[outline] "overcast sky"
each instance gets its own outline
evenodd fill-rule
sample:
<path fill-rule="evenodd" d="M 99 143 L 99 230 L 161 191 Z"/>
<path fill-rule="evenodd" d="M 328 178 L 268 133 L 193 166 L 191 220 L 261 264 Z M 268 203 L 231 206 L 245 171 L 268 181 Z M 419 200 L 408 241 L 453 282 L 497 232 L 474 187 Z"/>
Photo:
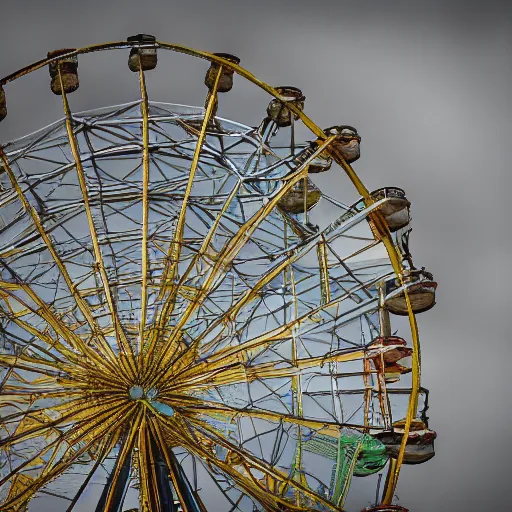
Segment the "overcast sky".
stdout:
<path fill-rule="evenodd" d="M 452 511 L 477 512 L 509 509 L 511 409 L 509 368 L 512 342 L 507 332 L 510 302 L 508 265 L 511 259 L 509 199 L 511 187 L 512 107 L 512 8 L 504 1 L 364 1 L 360 0 L 302 1 L 125 0 L 51 1 L 2 0 L 0 76 L 6 75 L 56 49 L 123 39 L 140 31 L 156 35 L 158 39 L 202 49 L 238 54 L 242 65 L 267 82 L 299 86 L 307 96 L 306 111 L 321 127 L 347 123 L 357 127 L 362 137 L 362 157 L 354 166 L 370 190 L 387 184 L 403 187 L 412 203 L 413 227 L 411 246 L 416 266 L 426 266 L 439 282 L 437 307 L 418 317 L 422 343 L 423 384 L 431 390 L 430 424 L 438 433 L 437 456 L 427 464 L 403 469 L 398 490 L 400 501 L 414 512 Z M 50 92 L 47 70 L 32 79 L 25 78 L 8 87 L 9 116 L 0 126 L 0 141 L 35 130 L 62 116 L 62 106 Z M 102 54 L 80 64 L 83 94 L 73 96 L 75 110 L 132 101 L 138 97 L 137 81 L 125 73 L 120 79 Z M 199 81 L 190 85 L 187 75 L 177 76 L 178 69 L 164 71 L 173 82 L 172 90 L 164 80 L 153 85 L 154 99 L 177 103 L 198 103 L 205 86 Z M 249 112 L 250 119 L 237 119 L 237 110 L 228 108 L 220 114 L 248 124 L 256 124 L 260 112 Z M 319 185 L 336 188 L 335 176 L 321 179 Z M 251 97 L 238 97 L 251 107 Z"/>

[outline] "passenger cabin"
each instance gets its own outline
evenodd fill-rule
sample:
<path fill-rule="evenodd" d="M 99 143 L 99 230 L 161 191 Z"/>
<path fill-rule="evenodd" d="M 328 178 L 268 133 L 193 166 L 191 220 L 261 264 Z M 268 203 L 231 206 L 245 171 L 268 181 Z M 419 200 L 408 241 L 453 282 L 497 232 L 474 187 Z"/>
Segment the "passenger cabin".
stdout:
<path fill-rule="evenodd" d="M 385 199 L 387 201 L 381 205 L 380 210 L 384 217 L 388 225 L 390 231 L 394 232 L 408 225 L 410 221 L 410 203 L 407 199 L 403 190 L 396 187 L 385 187 L 371 192 L 371 196 L 374 201 L 379 201 Z"/>
<path fill-rule="evenodd" d="M 331 143 L 332 148 L 341 154 L 347 163 L 351 163 L 360 158 L 360 146 L 361 138 L 354 127 L 345 125 L 331 127 L 324 130 L 326 136 L 338 135 L 338 138 Z"/>
<path fill-rule="evenodd" d="M 268 118 L 275 122 L 278 127 L 284 127 L 291 126 L 292 120 L 297 120 L 298 116 L 289 109 L 287 105 L 292 105 L 302 111 L 304 107 L 305 97 L 300 89 L 290 86 L 280 86 L 275 88 L 281 97 L 280 99 L 275 98 L 271 100 L 267 108 L 267 112 Z"/>
<path fill-rule="evenodd" d="M 78 89 L 79 85 L 78 72 L 78 60 L 77 55 L 73 55 L 60 58 L 49 63 L 49 71 L 51 79 L 51 89 L 54 94 L 61 95 L 63 87 L 65 93 L 68 94 L 73 92 Z M 48 53 L 47 58 L 54 58 L 74 52 L 76 49 L 60 49 Z M 60 68 L 60 74 L 62 78 L 62 87 L 61 89 L 61 79 L 59 75 L 59 66 Z"/>
<path fill-rule="evenodd" d="M 410 221 L 410 202 L 406 199 L 404 190 L 395 187 L 386 187 L 376 190 L 370 193 L 371 198 L 376 202 L 386 199 L 379 209 L 383 215 L 388 225 L 389 231 L 394 232 L 408 225 Z M 344 216 L 347 219 L 363 211 L 366 207 L 365 200 L 361 198 L 348 209 Z M 372 225 L 370 217 L 367 217 L 367 221 Z"/>
<path fill-rule="evenodd" d="M 327 172 L 331 168 L 332 164 L 332 159 L 325 151 L 321 153 L 310 162 L 308 172 L 313 173 Z"/>
<path fill-rule="evenodd" d="M 217 92 L 225 93 L 230 91 L 233 86 L 233 82 L 234 70 L 224 65 L 223 64 L 221 74 L 218 85 Z M 204 83 L 211 92 L 213 90 L 217 75 L 221 66 L 222 65 L 216 62 L 212 62 L 206 74 Z M 237 65 L 240 63 L 240 59 L 233 55 L 225 53 L 216 53 L 213 55 L 224 59 Z"/>
<path fill-rule="evenodd" d="M 416 419 L 411 422 L 410 429 L 404 454 L 403 463 L 412 465 L 424 463 L 435 456 L 434 441 L 437 436 L 436 432 L 427 428 L 426 424 L 421 419 Z M 405 422 L 405 418 L 394 423 L 392 431 L 386 431 L 375 434 L 375 437 L 386 445 L 390 457 L 397 459 L 404 434 Z"/>
<path fill-rule="evenodd" d="M 412 348 L 406 346 L 406 340 L 397 336 L 389 336 L 383 337 L 381 336 L 374 339 L 372 343 L 368 346 L 369 352 L 367 357 L 371 358 L 376 370 L 384 374 L 385 382 L 390 383 L 398 382 L 402 374 L 410 373 L 412 369 L 410 364 L 398 364 L 398 361 L 402 361 L 412 355 Z"/>
<path fill-rule="evenodd" d="M 313 182 L 308 178 L 299 180 L 278 202 L 276 206 L 288 213 L 295 214 L 303 213 L 313 208 L 319 201 L 321 197 L 321 192 L 319 188 L 315 186 Z M 304 182 L 306 182 L 306 188 L 305 190 Z"/>
<path fill-rule="evenodd" d="M 406 294 L 409 298 L 412 310 L 415 314 L 430 310 L 435 304 L 435 295 L 437 284 L 433 279 L 432 274 L 423 270 L 412 269 L 405 272 L 403 279 L 404 283 L 403 287 L 398 279 L 393 279 L 386 282 L 386 295 L 384 300 L 385 306 L 390 312 L 396 315 L 407 316 L 408 312 Z"/>
<path fill-rule="evenodd" d="M 129 69 L 134 72 L 139 72 L 141 67 L 143 71 L 148 71 L 156 68 L 157 64 L 157 51 L 156 47 L 152 47 L 149 45 L 155 45 L 156 41 L 155 36 L 144 34 L 137 34 L 139 35 L 127 37 L 127 41 L 149 46 L 145 48 L 135 46 L 131 48 L 128 61 Z"/>

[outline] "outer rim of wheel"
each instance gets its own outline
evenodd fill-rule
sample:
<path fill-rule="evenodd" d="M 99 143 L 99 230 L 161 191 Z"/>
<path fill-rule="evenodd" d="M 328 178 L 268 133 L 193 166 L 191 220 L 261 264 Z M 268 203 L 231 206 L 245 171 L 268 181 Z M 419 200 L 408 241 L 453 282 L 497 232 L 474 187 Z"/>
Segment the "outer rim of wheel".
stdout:
<path fill-rule="evenodd" d="M 411 333 L 411 338 L 413 350 L 412 365 L 412 386 L 404 429 L 403 439 L 397 459 L 391 460 L 382 504 L 389 505 L 393 497 L 401 467 L 412 420 L 416 417 L 420 385 L 420 365 L 421 359 L 419 334 L 415 314 L 412 309 L 410 298 L 403 277 L 403 267 L 386 222 L 380 210 L 369 213 L 369 218 L 377 227 L 378 236 L 375 237 L 383 242 L 396 275 L 404 292 Z M 158 41 L 154 43 L 144 43 L 124 41 L 118 41 L 86 46 L 65 54 L 50 58 L 45 58 L 24 67 L 0 80 L 0 86 L 5 85 L 63 58 L 102 51 L 137 48 L 152 48 L 172 51 L 224 65 L 232 69 L 236 73 L 277 99 L 282 99 L 278 90 L 259 79 L 246 69 L 235 63 L 212 53 L 194 49 L 186 46 Z M 358 192 L 364 200 L 366 207 L 370 206 L 374 201 L 369 192 L 349 163 L 344 160 L 343 156 L 332 148 L 327 149 L 335 161 L 343 168 Z M 287 108 L 297 116 L 303 123 L 317 138 L 317 145 L 326 140 L 327 136 L 319 126 L 301 110 L 291 103 L 287 103 Z"/>

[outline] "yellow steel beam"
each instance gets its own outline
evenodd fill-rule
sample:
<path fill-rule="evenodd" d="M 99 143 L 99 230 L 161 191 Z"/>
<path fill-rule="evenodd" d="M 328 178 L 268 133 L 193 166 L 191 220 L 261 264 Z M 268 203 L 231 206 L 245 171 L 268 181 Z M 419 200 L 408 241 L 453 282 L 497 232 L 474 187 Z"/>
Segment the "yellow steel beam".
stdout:
<path fill-rule="evenodd" d="M 26 365 L 26 369 L 31 368 L 32 371 L 44 373 L 45 371 L 44 367 L 48 367 L 71 374 L 77 373 L 77 368 L 71 364 L 63 364 L 40 358 L 32 357 L 25 354 L 15 355 L 0 353 L 0 366 L 15 366 L 20 362 Z"/>
<path fill-rule="evenodd" d="M 321 238 L 317 245 L 318 260 L 319 264 L 320 276 L 321 301 L 324 303 L 330 302 L 331 298 L 328 265 L 328 261 L 325 236 L 323 234 Z"/>
<path fill-rule="evenodd" d="M 218 228 L 218 227 L 223 216 L 229 207 L 233 199 L 235 198 L 240 186 L 238 182 L 230 194 L 209 230 L 197 254 L 195 254 L 184 273 L 180 278 L 179 282 L 173 291 L 174 293 L 169 294 L 164 304 L 160 313 L 157 317 L 156 326 L 154 327 L 154 336 L 158 336 L 163 331 L 174 306 L 174 300 L 182 287 L 184 286 L 186 278 L 190 275 L 190 273 L 199 260 L 206 254 L 209 245 Z M 154 344 L 154 337 L 152 341 Z"/>
<path fill-rule="evenodd" d="M 190 169 L 189 176 L 173 239 L 167 256 L 165 269 L 162 278 L 161 289 L 159 295 L 160 300 L 163 298 L 166 288 L 173 285 L 179 261 L 185 223 L 186 212 L 188 205 L 188 201 L 192 188 L 196 171 L 199 161 L 208 125 L 213 112 L 219 81 L 222 74 L 222 65 L 217 73 L 213 89 L 212 89 L 205 114 L 203 120 L 201 131 L 198 137 Z"/>
<path fill-rule="evenodd" d="M 22 315 L 19 312 L 15 313 L 12 309 L 9 298 L 13 299 L 12 295 L 5 294 L 2 298 L 6 305 L 10 310 L 9 314 L 1 307 L 1 311 L 5 317 L 14 323 L 23 330 L 42 341 L 51 349 L 54 348 L 59 352 L 59 354 L 65 357 L 71 362 L 77 365 L 78 369 L 82 366 L 79 357 L 73 352 L 59 342 L 57 338 L 53 338 L 48 334 L 41 331 L 36 328 L 31 324 L 21 319 L 21 316 L 25 316 L 25 314 L 32 313 L 32 311 L 27 308 L 26 312 Z M 37 346 L 37 349 L 52 357 L 56 360 L 65 364 L 62 360 L 58 360 L 54 355 L 41 347 Z M 14 299 L 15 300 L 21 305 L 25 303 L 20 299 L 16 297 Z M 0 287 L 2 287 L 4 281 L 0 281 Z"/>
<path fill-rule="evenodd" d="M 291 380 L 293 396 L 293 414 L 299 417 L 303 417 L 302 375 L 300 370 L 291 376 Z M 292 479 L 298 480 L 302 485 L 307 485 L 302 466 L 302 458 L 303 454 L 302 441 L 302 426 L 300 423 L 297 427 L 297 445 L 293 469 Z M 285 286 L 287 286 L 287 279 L 289 271 L 289 281 L 292 288 L 293 306 L 293 319 L 299 316 L 294 267 L 290 264 L 287 270 L 285 270 L 283 278 Z M 296 329 L 292 329 L 292 344 L 291 348 L 292 362 L 293 367 L 297 369 L 304 369 L 308 367 L 306 362 L 298 358 L 297 342 L 296 335 Z M 295 493 L 296 505 L 302 505 L 302 497 L 296 488 Z M 304 185 L 306 191 L 307 180 L 305 178 Z M 307 215 L 306 206 L 305 207 L 305 215 Z M 259 373 L 257 368 L 255 374 Z"/>
<path fill-rule="evenodd" d="M 36 459 L 48 452 L 53 447 L 60 444 L 62 441 L 66 441 L 71 446 L 75 443 L 80 441 L 82 436 L 86 435 L 95 427 L 102 425 L 106 419 L 110 418 L 115 410 L 119 410 L 124 404 L 118 404 L 95 413 L 88 412 L 87 416 L 83 418 L 66 432 L 60 432 L 58 437 L 44 446 L 41 450 L 20 464 L 8 474 L 5 475 L 0 481 L 0 485 L 2 485 L 15 475 L 28 466 Z M 39 429 L 38 433 L 34 432 L 30 437 L 25 437 L 24 440 L 32 438 L 39 437 L 44 431 L 49 429 L 55 433 L 54 422 L 50 422 L 51 426 L 46 426 L 43 430 Z M 31 416 L 24 419 L 32 420 Z M 79 432 L 86 427 L 85 432 Z M 25 432 L 23 432 L 17 435 L 20 436 Z M 73 438 L 72 442 L 69 441 Z"/>
<path fill-rule="evenodd" d="M 252 469 L 257 472 L 261 472 L 274 481 L 279 485 L 292 487 L 319 504 L 323 505 L 326 509 L 337 512 L 342 512 L 341 508 L 333 504 L 323 497 L 312 491 L 309 487 L 289 478 L 289 477 L 264 461 L 260 460 L 247 450 L 232 443 L 223 437 L 207 423 L 196 418 L 190 418 L 190 420 L 196 427 L 196 435 L 199 434 L 197 427 L 202 431 L 207 433 L 206 437 L 213 438 L 215 443 L 239 455 L 242 459 L 246 468 Z M 303 507 L 299 507 L 290 503 L 289 501 L 285 501 L 287 509 L 294 510 L 304 510 Z M 214 464 L 223 469 L 216 461 Z M 282 500 L 274 495 L 275 500 Z M 206 435 L 201 432 L 202 435 Z"/>
<path fill-rule="evenodd" d="M 58 413 L 62 410 L 71 409 L 71 412 L 64 414 L 59 418 L 26 430 L 18 434 L 13 435 L 0 441 L 0 447 L 12 446 L 39 436 L 47 430 L 69 421 L 78 422 L 90 418 L 94 411 L 98 409 L 110 408 L 119 404 L 126 402 L 115 395 L 108 398 L 99 399 L 99 403 L 91 403 L 82 397 L 76 400 L 70 401 L 59 406 L 53 406 L 52 411 Z M 85 404 L 79 404 L 85 401 Z"/>
<path fill-rule="evenodd" d="M 149 377 L 153 372 L 155 364 L 152 357 L 158 339 L 163 337 L 166 324 L 171 313 L 174 307 L 174 302 L 179 292 L 183 287 L 186 279 L 196 264 L 205 254 L 211 241 L 217 230 L 223 216 L 229 207 L 233 199 L 235 198 L 240 186 L 239 182 L 233 189 L 229 196 L 208 232 L 197 254 L 192 259 L 188 267 L 182 275 L 178 284 L 172 292 L 167 297 L 161 309 L 160 313 L 156 315 L 156 320 L 153 326 L 148 350 L 145 358 L 146 364 L 150 366 L 146 373 Z"/>
<path fill-rule="evenodd" d="M 175 349 L 175 342 L 182 328 L 195 310 L 197 309 L 209 292 L 213 284 L 221 272 L 225 272 L 235 257 L 264 219 L 268 216 L 279 201 L 300 179 L 307 175 L 307 166 L 310 161 L 307 161 L 297 169 L 286 182 L 278 193 L 270 200 L 257 212 L 247 222 L 243 224 L 235 236 L 230 240 L 226 244 L 219 254 L 205 282 L 187 308 L 177 323 L 162 352 L 158 363 L 162 366 L 168 365 L 171 350 Z M 327 147 L 335 137 L 329 137 L 321 147 Z M 315 157 L 315 153 L 311 158 Z M 318 152 L 321 152 L 320 147 Z"/>
<path fill-rule="evenodd" d="M 76 460 L 98 442 L 97 438 L 108 435 L 119 428 L 119 415 L 131 406 L 126 404 L 124 407 L 115 411 L 110 411 L 105 415 L 96 420 L 93 424 L 83 436 L 95 430 L 97 435 L 88 441 L 64 461 L 64 455 L 61 460 L 49 471 L 42 476 L 34 480 L 32 484 L 28 486 L 10 500 L 5 501 L 3 504 L 5 511 L 10 509 L 17 510 L 24 504 L 40 489 L 45 485 L 60 475 L 76 462 Z M 11 477 L 16 473 L 14 471 Z M 60 439 L 55 440 L 60 442 Z"/>
<path fill-rule="evenodd" d="M 128 436 L 118 456 L 116 466 L 112 478 L 110 487 L 105 502 L 105 510 L 109 510 L 112 504 L 114 497 L 114 492 L 116 485 L 115 485 L 119 477 L 123 465 L 129 453 L 133 447 L 145 413 L 144 409 L 145 408 L 137 404 L 132 404 L 132 413 L 138 409 L 136 417 L 133 422 L 127 422 L 125 419 L 125 424 L 131 425 Z"/>
<path fill-rule="evenodd" d="M 181 492 L 181 488 L 178 484 L 178 478 L 173 469 L 173 464 L 169 454 L 169 448 L 163 437 L 160 424 L 155 417 L 152 417 L 149 424 L 153 433 L 155 439 L 160 449 L 164 456 L 173 486 L 181 506 L 184 512 L 189 512 L 184 497 Z"/>
<path fill-rule="evenodd" d="M 245 367 L 244 361 L 247 357 L 238 352 L 227 361 L 222 357 L 214 362 L 205 361 L 191 367 L 180 374 L 176 374 L 168 385 L 161 389 L 173 392 L 178 389 L 191 388 L 206 386 L 211 387 L 242 382 L 252 382 L 257 379 L 267 379 L 298 376 L 305 370 L 329 363 L 338 363 L 365 359 L 366 350 L 353 349 L 355 350 L 334 352 L 326 356 L 297 358 L 295 351 L 290 366 L 282 368 L 277 367 L 283 364 L 283 360 L 257 364 Z"/>
<path fill-rule="evenodd" d="M 148 256 L 148 232 L 149 200 L 150 168 L 149 141 L 149 106 L 144 71 L 139 53 L 139 79 L 141 95 L 142 128 L 143 150 L 143 156 L 142 160 L 143 172 L 142 216 L 141 279 L 142 277 L 141 287 L 141 317 L 139 329 L 139 354 L 141 354 L 143 345 L 147 313 L 147 295 Z M 143 364 L 143 358 L 141 358 L 141 364 Z"/>
<path fill-rule="evenodd" d="M 105 295 L 117 336 L 117 341 L 121 350 L 124 354 L 126 358 L 120 358 L 121 365 L 125 368 L 133 379 L 137 374 L 133 348 L 128 341 L 124 332 L 120 321 L 118 317 L 116 307 L 111 293 L 110 286 L 98 240 L 96 229 L 90 206 L 88 190 L 85 174 L 81 160 L 80 152 L 73 128 L 72 121 L 72 116 L 62 80 L 61 68 L 59 64 L 58 68 L 65 118 L 68 139 L 75 163 L 79 183 L 84 203 L 85 210 L 88 222 L 93 249 L 95 257 L 95 262 L 102 281 Z M 98 336 L 102 342 L 105 353 L 115 357 L 113 350 L 98 329 Z"/>
<path fill-rule="evenodd" d="M 86 319 L 91 329 L 94 336 L 103 341 L 101 346 L 105 351 L 105 356 L 113 359 L 115 356 L 110 348 L 102 336 L 101 331 L 94 318 L 87 303 L 82 297 L 76 287 L 58 253 L 44 227 L 36 211 L 29 202 L 21 188 L 10 166 L 4 151 L 0 147 L 0 158 L 12 184 L 25 210 L 30 216 L 39 233 L 65 281 L 78 307 Z M 91 349 L 85 350 L 85 346 L 81 345 L 81 349 L 84 350 L 83 355 L 90 355 Z"/>
<path fill-rule="evenodd" d="M 385 367 L 383 354 L 380 355 L 380 368 L 383 370 L 378 372 L 377 377 L 378 394 L 381 411 L 383 417 L 385 428 L 389 430 L 392 426 L 391 407 L 386 385 L 384 367 Z M 385 283 L 381 282 L 379 285 L 379 333 L 381 337 L 391 336 L 391 328 L 389 316 L 389 313 L 385 307 Z"/>
<path fill-rule="evenodd" d="M 178 288 L 174 282 L 179 262 L 188 201 L 192 188 L 196 170 L 198 165 L 208 125 L 212 115 L 217 95 L 218 86 L 222 72 L 222 66 L 218 71 L 209 99 L 196 145 L 189 173 L 189 178 L 187 184 L 174 235 L 166 258 L 164 271 L 162 275 L 160 288 L 158 299 L 162 300 L 168 287 L 172 288 L 163 305 L 156 322 L 156 329 L 154 329 L 147 351 L 146 361 L 150 360 L 162 329 L 173 310 Z M 215 223 L 210 232 L 210 241 L 219 223 Z M 219 221 L 225 210 L 223 209 L 218 218 Z M 187 273 L 192 267 L 192 263 Z"/>
<path fill-rule="evenodd" d="M 394 270 L 403 289 L 406 301 L 413 348 L 412 359 L 412 384 L 402 442 L 396 464 L 392 468 L 393 472 L 387 480 L 382 504 L 390 504 L 396 488 L 406 446 L 411 423 L 417 414 L 419 392 L 420 388 L 420 342 L 416 319 L 413 311 L 403 277 L 403 265 L 392 239 L 387 223 L 380 211 L 376 210 L 369 213 L 370 219 L 377 231 L 376 236 L 383 242 Z M 330 153 L 335 160 L 345 171 L 358 191 L 365 200 L 367 207 L 374 203 L 368 191 L 350 165 L 345 160 L 342 154 L 335 149 L 330 148 Z"/>
<path fill-rule="evenodd" d="M 348 428 L 356 430 L 363 430 L 364 426 L 346 423 L 341 424 L 335 421 L 306 418 L 291 414 L 279 413 L 271 411 L 259 409 L 240 409 L 216 402 L 193 397 L 192 395 L 180 394 L 175 395 L 168 393 L 161 396 L 162 401 L 180 410 L 180 413 L 187 417 L 202 414 L 208 415 L 223 414 L 230 420 L 237 417 L 246 417 L 271 421 L 278 423 L 284 422 L 309 428 L 320 434 L 336 438 L 339 436 L 342 428 Z"/>
<path fill-rule="evenodd" d="M 141 511 L 161 512 L 160 504 L 155 483 L 156 479 L 155 466 L 154 460 L 152 460 L 152 453 L 147 435 L 148 432 L 146 415 L 143 415 L 141 424 L 138 429 L 136 441 L 138 450 L 137 451 L 140 487 L 139 494 L 139 502 Z"/>
<path fill-rule="evenodd" d="M 395 464 L 389 465 L 392 473 L 386 481 L 386 486 L 384 492 L 383 504 L 390 504 L 393 498 L 398 480 L 399 475 L 404 456 L 412 421 L 416 418 L 417 414 L 419 394 L 421 385 L 420 360 L 420 347 L 419 336 L 416 319 L 411 304 L 410 299 L 403 277 L 403 270 L 395 248 L 388 238 L 387 249 L 389 245 L 388 253 L 395 269 L 400 270 L 397 273 L 400 283 L 403 288 L 407 306 L 412 337 L 412 380 L 411 391 L 405 423 L 403 431 L 403 436 L 398 456 Z"/>
<path fill-rule="evenodd" d="M 86 346 L 83 340 L 66 325 L 34 291 L 27 283 L 19 282 L 16 286 L 21 290 L 38 306 L 37 310 L 28 305 L 16 295 L 13 295 L 7 287 L 3 292 L 7 294 L 12 298 L 24 306 L 27 310 L 45 320 L 52 329 L 74 349 L 96 363 L 99 368 L 107 369 L 119 377 L 120 381 L 124 378 L 110 360 L 102 357 L 90 347 Z M 51 345 L 62 354 L 72 361 L 76 360 L 76 356 L 69 350 L 59 342 L 55 341 Z"/>

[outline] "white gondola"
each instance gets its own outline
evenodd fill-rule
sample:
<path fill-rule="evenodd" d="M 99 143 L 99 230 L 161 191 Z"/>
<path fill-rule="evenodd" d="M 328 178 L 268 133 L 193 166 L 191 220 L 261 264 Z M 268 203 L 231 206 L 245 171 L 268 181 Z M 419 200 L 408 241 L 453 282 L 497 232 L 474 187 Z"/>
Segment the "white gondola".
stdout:
<path fill-rule="evenodd" d="M 396 187 L 384 187 L 371 193 L 371 197 L 376 201 L 379 201 L 383 199 L 387 200 L 382 206 L 380 210 L 387 222 L 390 231 L 394 232 L 408 225 L 410 221 L 410 203 L 407 199 L 403 190 Z"/>
<path fill-rule="evenodd" d="M 408 315 L 408 310 L 405 290 L 407 292 L 413 313 L 419 313 L 424 312 L 432 308 L 435 304 L 435 293 L 437 285 L 431 274 L 422 270 L 415 269 L 407 271 L 403 278 L 404 284 L 402 287 L 398 279 L 392 279 L 386 283 L 386 295 L 384 302 L 387 309 L 393 314 L 404 316 Z"/>

